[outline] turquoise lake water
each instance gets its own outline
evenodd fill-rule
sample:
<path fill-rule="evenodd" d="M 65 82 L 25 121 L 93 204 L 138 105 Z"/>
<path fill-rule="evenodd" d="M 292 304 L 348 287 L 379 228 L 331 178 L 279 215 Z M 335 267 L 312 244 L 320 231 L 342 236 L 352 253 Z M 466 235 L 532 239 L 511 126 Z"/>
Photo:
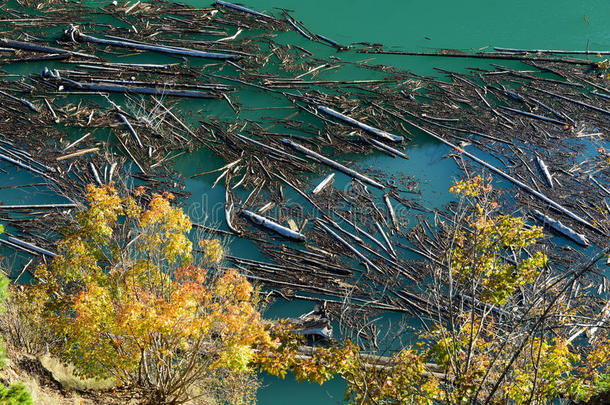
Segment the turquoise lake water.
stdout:
<path fill-rule="evenodd" d="M 249 0 L 245 5 L 258 11 L 277 12 L 276 7 L 287 9 L 311 31 L 331 38 L 344 45 L 356 42 L 380 43 L 397 50 L 430 51 L 441 48 L 454 48 L 466 50 L 491 50 L 492 46 L 524 48 L 586 50 L 610 50 L 610 0 L 562 1 L 522 0 L 508 2 L 474 0 L 463 2 L 448 1 L 328 0 Z M 459 173 L 452 160 L 444 158 L 450 148 L 423 137 L 416 137 L 406 148 L 409 160 L 392 159 L 376 153 L 357 162 L 361 165 L 375 165 L 389 172 L 411 176 L 420 183 L 423 205 L 438 207 L 449 202 L 448 188 Z M 370 60 L 370 63 L 391 65 L 423 75 L 433 75 L 435 67 L 459 71 L 471 67 L 487 67 L 489 63 L 468 59 L 336 53 L 332 48 L 310 44 L 295 32 L 282 34 L 282 40 L 303 46 L 325 57 L 332 55 L 348 61 Z M 298 384 L 290 376 L 284 381 L 265 376 L 258 396 L 260 404 L 323 404 L 343 403 L 344 383 L 337 378 L 321 387 L 315 384 Z M 176 168 L 187 176 L 187 190 L 193 194 L 185 206 L 193 220 L 200 220 L 217 202 L 224 202 L 224 188 L 209 189 L 216 175 L 188 179 L 188 175 L 222 166 L 223 162 L 205 150 L 176 160 Z M 41 190 L 32 195 L 32 189 L 16 189 L 2 196 L 4 204 L 18 204 L 34 199 L 40 203 L 54 201 L 54 196 Z M 270 308 L 267 316 L 293 316 L 312 307 L 308 304 L 279 302 Z M 241 256 L 256 255 L 252 243 L 236 239 L 228 248 Z M 270 100 L 255 93 L 240 94 L 239 102 L 245 107 L 255 107 Z M 233 114 L 226 105 L 206 105 L 200 116 L 224 116 Z M 23 184 L 38 181 L 22 171 L 9 175 L 2 185 Z M 330 73 L 319 78 L 366 78 L 359 72 Z M 212 3 L 208 0 L 185 2 L 198 7 L 208 7 Z M 221 228 L 225 226 L 216 218 L 212 218 Z M 164 62 L 157 57 L 155 64 Z M 245 111 L 240 118 L 248 118 Z"/>

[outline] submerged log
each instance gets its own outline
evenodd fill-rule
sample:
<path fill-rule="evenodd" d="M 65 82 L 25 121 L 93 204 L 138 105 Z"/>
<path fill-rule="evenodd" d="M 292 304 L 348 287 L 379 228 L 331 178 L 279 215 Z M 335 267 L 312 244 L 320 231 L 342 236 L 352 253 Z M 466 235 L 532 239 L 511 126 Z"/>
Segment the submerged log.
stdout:
<path fill-rule="evenodd" d="M 376 136 L 389 141 L 396 142 L 402 142 L 404 138 L 401 136 L 395 135 L 377 128 L 368 125 L 338 112 L 327 107 L 323 106 L 317 106 L 317 109 L 342 121 L 352 126 L 356 127 Z"/>
<path fill-rule="evenodd" d="M 316 159 L 321 162 L 342 172 L 352 177 L 362 181 L 370 185 L 383 189 L 386 188 L 382 184 L 343 165 L 338 163 L 296 143 L 288 139 L 285 138 L 281 141 L 285 144 L 290 146 L 298 151 Z"/>
<path fill-rule="evenodd" d="M 235 60 L 243 58 L 242 55 L 211 52 L 206 52 L 192 49 L 149 44 L 141 42 L 130 42 L 117 40 L 97 38 L 80 32 L 78 28 L 71 24 L 65 31 L 66 36 L 68 36 L 75 42 L 79 40 L 86 42 L 125 48 L 148 51 L 152 51 L 169 54 L 182 56 L 226 60 Z"/>
<path fill-rule="evenodd" d="M 243 209 L 239 212 L 255 224 L 260 225 L 284 237 L 295 240 L 300 241 L 304 241 L 305 237 L 302 233 L 294 231 L 287 227 L 281 225 L 265 217 L 252 212 L 247 210 Z"/>
<path fill-rule="evenodd" d="M 576 242 L 586 247 L 589 243 L 585 236 L 576 232 L 570 228 L 562 224 L 560 221 L 552 219 L 541 212 L 535 209 L 531 211 L 535 217 L 555 230 L 563 235 Z"/>

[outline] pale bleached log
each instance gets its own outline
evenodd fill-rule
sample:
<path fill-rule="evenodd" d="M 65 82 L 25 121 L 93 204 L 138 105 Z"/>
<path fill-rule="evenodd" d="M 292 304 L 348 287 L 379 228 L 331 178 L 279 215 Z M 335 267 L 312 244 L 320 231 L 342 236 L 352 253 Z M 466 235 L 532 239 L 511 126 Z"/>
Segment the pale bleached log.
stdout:
<path fill-rule="evenodd" d="M 535 209 L 531 211 L 535 217 L 546 224 L 558 232 L 572 240 L 584 246 L 588 246 L 589 243 L 585 236 L 576 232 L 570 228 L 564 225 L 559 221 L 551 218 L 547 216 L 538 210 Z"/>
<path fill-rule="evenodd" d="M 402 142 L 404 137 L 395 135 L 364 123 L 324 106 L 317 106 L 318 110 L 319 110 L 340 120 L 352 126 L 356 127 L 365 131 L 380 138 L 394 142 Z"/>
<path fill-rule="evenodd" d="M 284 237 L 295 240 L 300 241 L 304 241 L 305 237 L 302 233 L 296 232 L 287 227 L 281 225 L 276 222 L 269 219 L 265 217 L 252 212 L 247 210 L 242 209 L 241 214 L 243 215 L 255 224 L 260 225 Z"/>
<path fill-rule="evenodd" d="M 331 184 L 334 178 L 335 174 L 336 173 L 331 173 L 316 186 L 312 192 L 314 195 L 319 193 L 320 192 L 330 184 Z"/>
<path fill-rule="evenodd" d="M 540 158 L 541 157 L 536 156 L 536 160 L 540 170 L 542 172 L 547 183 L 552 189 L 553 187 L 553 182 L 552 177 L 548 168 L 544 161 Z"/>
<path fill-rule="evenodd" d="M 290 146 L 298 151 L 316 159 L 321 162 L 342 172 L 352 177 L 362 181 L 370 185 L 383 189 L 385 188 L 383 185 L 376 181 L 351 169 L 309 149 L 288 139 L 283 139 L 282 142 Z"/>
<path fill-rule="evenodd" d="M 9 236 L 8 241 L 23 247 L 25 248 L 36 252 L 50 257 L 54 257 L 58 255 L 45 249 L 44 249 L 32 244 L 21 240 L 14 237 Z"/>

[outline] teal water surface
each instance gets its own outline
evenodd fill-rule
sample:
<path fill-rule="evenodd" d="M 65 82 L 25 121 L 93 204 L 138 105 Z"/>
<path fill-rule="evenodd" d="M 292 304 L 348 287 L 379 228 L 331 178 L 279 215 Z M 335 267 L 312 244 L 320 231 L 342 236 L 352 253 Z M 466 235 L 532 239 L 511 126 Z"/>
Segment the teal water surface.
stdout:
<path fill-rule="evenodd" d="M 519 0 L 506 2 L 475 0 L 462 2 L 448 1 L 379 0 L 375 1 L 353 0 L 247 0 L 244 6 L 274 14 L 278 8 L 287 9 L 311 31 L 331 38 L 344 45 L 356 42 L 381 43 L 394 50 L 432 51 L 441 48 L 454 48 L 466 50 L 490 50 L 494 46 L 520 48 L 585 50 L 610 50 L 610 0 L 568 1 Z M 419 183 L 423 206 L 440 207 L 451 200 L 447 190 L 459 173 L 453 161 L 445 158 L 450 148 L 422 136 L 416 136 L 406 148 L 409 160 L 393 159 L 377 153 L 357 160 L 360 166 L 375 166 L 393 174 L 411 176 Z M 201 222 L 207 217 L 207 221 L 224 229 L 225 225 L 214 209 L 224 203 L 224 187 L 210 188 L 217 175 L 188 179 L 190 175 L 222 166 L 225 162 L 207 151 L 202 150 L 177 158 L 175 168 L 187 176 L 187 191 L 193 193 L 185 208 L 194 221 Z M 280 34 L 283 41 L 306 47 L 322 57 L 334 56 L 347 61 L 367 61 L 372 64 L 386 64 L 424 75 L 435 75 L 434 67 L 459 71 L 471 67 L 487 67 L 491 63 L 471 59 L 357 54 L 349 52 L 337 53 L 332 48 L 310 43 L 295 32 Z M 290 376 L 283 381 L 272 377 L 263 377 L 263 386 L 258 395 L 259 404 L 321 405 L 343 403 L 344 383 L 338 378 L 322 386 L 297 382 Z M 5 205 L 35 201 L 41 203 L 54 200 L 42 190 L 32 195 L 32 190 L 18 189 L 2 195 Z M 244 107 L 239 119 L 254 118 L 261 113 L 248 112 L 247 108 L 259 107 L 262 102 L 269 106 L 270 98 L 254 92 L 239 93 L 239 101 Z M 269 317 L 293 316 L 311 309 L 311 304 L 278 302 L 266 312 Z M 193 123 L 208 116 L 236 119 L 226 104 L 207 105 L 193 113 Z M 376 73 L 346 70 L 339 72 L 324 72 L 319 79 L 369 79 Z M 257 257 L 258 253 L 250 242 L 239 239 L 230 242 L 229 250 L 243 257 Z M 34 183 L 40 180 L 21 171 L 12 171 L 3 185 Z M 210 7 L 211 0 L 186 0 L 188 4 L 199 7 Z M 159 59 L 141 55 L 139 62 L 163 63 Z M 280 109 L 264 114 L 280 117 L 290 114 Z"/>

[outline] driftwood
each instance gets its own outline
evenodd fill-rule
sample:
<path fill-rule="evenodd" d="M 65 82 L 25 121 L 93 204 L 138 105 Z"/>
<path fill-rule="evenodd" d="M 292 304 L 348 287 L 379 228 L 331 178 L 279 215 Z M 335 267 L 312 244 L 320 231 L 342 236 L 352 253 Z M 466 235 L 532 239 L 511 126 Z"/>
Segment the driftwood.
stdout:
<path fill-rule="evenodd" d="M 262 226 L 286 238 L 295 240 L 300 241 L 304 241 L 305 237 L 302 233 L 294 231 L 287 227 L 281 225 L 265 217 L 252 212 L 247 210 L 242 209 L 240 213 L 254 223 Z"/>
<path fill-rule="evenodd" d="M 118 115 L 121 120 L 127 127 L 129 131 L 135 139 L 137 142 L 139 147 L 142 148 L 144 147 L 138 135 L 132 125 L 122 113 L 118 113 Z"/>
<path fill-rule="evenodd" d="M 317 106 L 317 109 L 342 121 L 354 127 L 356 127 L 385 140 L 395 142 L 402 142 L 404 138 L 401 136 L 395 135 L 380 129 L 375 128 L 338 112 L 327 107 L 323 106 Z"/>
<path fill-rule="evenodd" d="M 383 189 L 385 188 L 382 184 L 343 165 L 323 156 L 288 139 L 283 139 L 282 142 L 298 151 L 316 159 L 321 162 L 342 172 L 352 177 L 362 181 L 370 185 Z"/>
<path fill-rule="evenodd" d="M 570 228 L 562 224 L 560 221 L 552 219 L 541 212 L 535 209 L 531 212 L 536 218 L 548 225 L 555 230 L 563 235 L 576 242 L 584 246 L 588 246 L 589 243 L 585 236 L 576 232 Z"/>
<path fill-rule="evenodd" d="M 540 157 L 536 156 L 536 160 L 540 170 L 542 173 L 548 185 L 552 188 L 553 188 L 553 182 L 552 177 L 547 166 L 543 160 Z"/>
<path fill-rule="evenodd" d="M 334 179 L 335 173 L 331 173 L 324 179 L 313 189 L 312 194 L 314 194 L 314 195 L 319 193 L 325 188 L 329 185 L 331 184 Z"/>
<path fill-rule="evenodd" d="M 191 49 L 176 47 L 169 47 L 165 46 L 148 44 L 139 42 L 131 42 L 107 39 L 103 39 L 87 35 L 79 31 L 77 27 L 70 25 L 65 31 L 66 36 L 68 36 L 75 42 L 79 40 L 85 42 L 140 50 L 151 51 L 181 56 L 207 58 L 225 60 L 234 60 L 241 59 L 243 56 L 235 54 L 229 54 L 213 52 L 207 52 Z"/>
<path fill-rule="evenodd" d="M 464 151 L 456 145 L 446 140 L 435 133 L 414 123 L 403 118 L 406 122 L 445 144 L 457 150 L 462 150 L 461 154 L 478 163 L 504 178 L 538 198 L 546 202 L 556 209 L 573 219 L 587 226 L 592 229 L 596 229 L 591 223 L 559 204 L 553 200 L 522 182 L 518 180 L 492 165 L 475 156 L 468 152 Z"/>
<path fill-rule="evenodd" d="M 54 257 L 58 255 L 54 253 L 42 248 L 14 237 L 9 236 L 8 241 L 23 247 L 30 250 L 50 257 Z"/>
<path fill-rule="evenodd" d="M 227 2 L 220 0 L 216 0 L 215 4 L 225 7 L 233 9 L 239 11 L 257 16 L 273 19 L 274 18 L 266 14 L 258 12 L 259 11 L 252 10 L 242 6 Z"/>
<path fill-rule="evenodd" d="M 40 52 L 52 54 L 65 54 L 83 57 L 85 58 L 100 59 L 96 56 L 78 52 L 75 52 L 59 48 L 45 46 L 21 41 L 11 40 L 3 37 L 0 41 L 0 45 L 5 47 L 22 50 L 36 52 Z"/>
<path fill-rule="evenodd" d="M 58 73 L 52 72 L 46 67 L 41 74 L 43 78 L 59 79 L 63 85 L 77 89 L 98 92 L 123 93 L 140 94 L 162 96 L 211 99 L 219 98 L 217 94 L 188 90 L 177 90 L 162 88 L 143 87 L 114 85 L 108 85 L 96 83 L 80 82 L 65 78 L 61 78 Z"/>

